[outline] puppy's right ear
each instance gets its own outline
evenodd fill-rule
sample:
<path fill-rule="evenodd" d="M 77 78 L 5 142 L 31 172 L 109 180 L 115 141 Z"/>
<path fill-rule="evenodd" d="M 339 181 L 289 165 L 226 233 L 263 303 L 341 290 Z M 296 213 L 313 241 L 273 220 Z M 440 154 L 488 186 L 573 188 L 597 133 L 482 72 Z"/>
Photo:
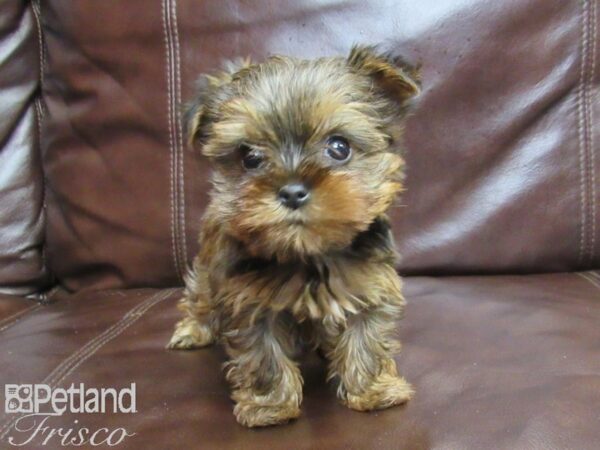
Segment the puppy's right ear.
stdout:
<path fill-rule="evenodd" d="M 190 147 L 194 147 L 201 142 L 208 132 L 207 128 L 208 122 L 208 116 L 207 105 L 210 94 L 206 81 L 206 77 L 202 75 L 197 82 L 195 98 L 187 104 L 183 117 L 188 144 Z"/>
<path fill-rule="evenodd" d="M 219 112 L 218 107 L 228 96 L 228 92 L 227 88 L 240 73 L 250 67 L 251 63 L 249 59 L 240 59 L 225 63 L 224 70 L 212 75 L 205 74 L 201 75 L 197 81 L 196 88 L 196 94 L 193 100 L 188 104 L 183 116 L 188 143 L 192 147 L 203 144 L 210 133 L 212 124 L 217 120 Z"/>

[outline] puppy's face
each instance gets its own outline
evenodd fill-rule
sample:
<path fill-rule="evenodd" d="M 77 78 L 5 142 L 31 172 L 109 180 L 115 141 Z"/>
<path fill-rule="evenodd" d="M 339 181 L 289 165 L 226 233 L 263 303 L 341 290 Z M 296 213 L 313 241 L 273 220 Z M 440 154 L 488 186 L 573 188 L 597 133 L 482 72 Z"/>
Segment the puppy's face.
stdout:
<path fill-rule="evenodd" d="M 307 61 L 274 56 L 261 64 L 244 63 L 214 77 L 205 77 L 198 98 L 192 106 L 190 117 L 190 138 L 214 164 L 212 208 L 232 236 L 245 244 L 249 252 L 256 256 L 291 260 L 347 247 L 359 232 L 366 230 L 376 217 L 385 212 L 401 188 L 402 160 L 393 144 L 398 138 L 398 119 L 403 113 L 405 102 L 418 91 L 414 72 L 405 65 L 398 66 L 367 48 L 354 48 L 348 58 L 331 58 Z"/>

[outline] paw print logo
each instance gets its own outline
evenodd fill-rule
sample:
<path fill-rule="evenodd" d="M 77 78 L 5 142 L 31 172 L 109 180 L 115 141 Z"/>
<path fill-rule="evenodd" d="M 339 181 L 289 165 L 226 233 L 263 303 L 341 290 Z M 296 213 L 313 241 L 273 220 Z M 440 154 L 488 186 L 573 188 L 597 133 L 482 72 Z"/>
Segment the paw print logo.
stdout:
<path fill-rule="evenodd" d="M 5 386 L 5 413 L 28 413 L 33 412 L 33 402 L 32 400 L 33 390 L 31 385 L 19 385 L 9 384 Z"/>

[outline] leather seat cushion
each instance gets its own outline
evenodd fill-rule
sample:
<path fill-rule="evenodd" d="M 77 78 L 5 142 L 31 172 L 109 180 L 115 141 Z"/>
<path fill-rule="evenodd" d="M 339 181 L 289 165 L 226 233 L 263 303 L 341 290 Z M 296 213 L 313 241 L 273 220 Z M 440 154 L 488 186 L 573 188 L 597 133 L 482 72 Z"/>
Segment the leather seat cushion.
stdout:
<path fill-rule="evenodd" d="M 136 435 L 128 441 L 137 448 L 347 448 L 590 448 L 600 440 L 597 408 L 600 401 L 600 274 L 591 272 L 576 274 L 477 277 L 407 278 L 405 291 L 409 304 L 399 332 L 405 348 L 398 359 L 401 372 L 416 386 L 417 396 L 405 407 L 367 414 L 350 411 L 337 403 L 332 387 L 325 384 L 325 367 L 320 359 L 310 356 L 302 363 L 305 380 L 303 416 L 288 426 L 252 431 L 235 424 L 227 386 L 220 367 L 224 356 L 218 347 L 188 352 L 167 351 L 164 347 L 179 316 L 175 306 L 181 290 L 138 290 L 89 293 L 57 299 L 55 303 L 25 313 L 18 322 L 0 332 L 1 383 L 41 383 L 66 387 L 83 382 L 88 387 L 125 387 L 134 381 L 137 385 L 137 414 L 64 415 L 52 419 L 53 426 L 72 426 L 75 419 L 89 428 L 123 427 Z M 15 415 L 0 416 L 0 436 L 5 432 L 5 423 Z"/>

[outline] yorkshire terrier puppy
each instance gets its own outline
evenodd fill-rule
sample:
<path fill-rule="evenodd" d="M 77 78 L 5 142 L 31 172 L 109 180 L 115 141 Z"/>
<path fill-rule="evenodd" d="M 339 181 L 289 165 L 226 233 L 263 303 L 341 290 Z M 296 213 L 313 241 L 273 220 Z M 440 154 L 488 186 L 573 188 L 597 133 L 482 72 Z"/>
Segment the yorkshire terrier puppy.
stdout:
<path fill-rule="evenodd" d="M 396 255 L 386 212 L 402 188 L 403 163 L 398 146 L 409 99 L 419 92 L 417 72 L 403 61 L 380 54 L 373 47 L 354 47 L 348 56 L 305 60 L 274 56 L 259 64 L 240 62 L 215 75 L 201 77 L 198 95 L 192 104 L 187 119 L 190 142 L 204 153 L 213 166 L 211 201 L 203 217 L 199 254 L 195 259 L 180 306 L 185 316 L 177 325 L 168 347 L 182 349 L 202 347 L 220 340 L 227 351 L 226 376 L 231 385 L 235 417 L 240 424 L 251 427 L 282 423 L 299 416 L 303 382 L 296 359 L 305 344 L 318 348 L 328 361 L 329 379 L 336 380 L 338 398 L 350 408 L 361 411 L 385 408 L 408 401 L 414 392 L 409 384 L 398 374 L 393 356 L 400 348 L 393 331 L 405 305 L 395 267 Z"/>

